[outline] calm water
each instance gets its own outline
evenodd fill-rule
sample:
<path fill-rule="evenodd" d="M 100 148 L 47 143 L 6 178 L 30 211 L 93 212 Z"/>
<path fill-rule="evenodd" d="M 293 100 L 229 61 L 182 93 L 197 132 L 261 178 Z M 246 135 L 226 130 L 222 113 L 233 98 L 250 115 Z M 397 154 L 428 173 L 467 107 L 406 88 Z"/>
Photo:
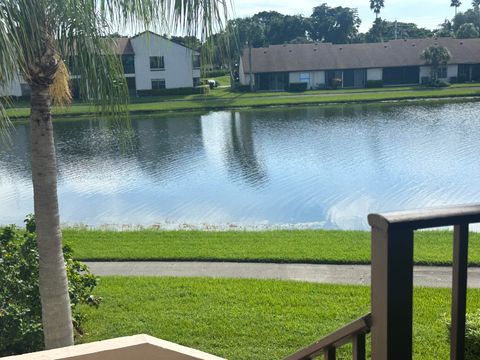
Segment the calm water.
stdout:
<path fill-rule="evenodd" d="M 154 225 L 170 228 L 220 226 L 272 227 L 285 226 L 360 229 L 367 228 L 366 216 L 369 212 L 463 203 L 480 202 L 480 103 L 419 105 L 369 105 L 337 107 L 323 107 L 211 113 L 204 115 L 187 114 L 131 121 L 134 132 L 131 148 L 122 149 L 108 122 L 72 121 L 55 123 L 59 171 L 59 192 L 62 221 L 70 225 L 85 224 L 94 226 L 131 224 Z M 12 137 L 15 145 L 0 148 L 0 223 L 20 223 L 25 214 L 32 212 L 32 194 L 29 159 L 29 125 L 17 125 Z"/>

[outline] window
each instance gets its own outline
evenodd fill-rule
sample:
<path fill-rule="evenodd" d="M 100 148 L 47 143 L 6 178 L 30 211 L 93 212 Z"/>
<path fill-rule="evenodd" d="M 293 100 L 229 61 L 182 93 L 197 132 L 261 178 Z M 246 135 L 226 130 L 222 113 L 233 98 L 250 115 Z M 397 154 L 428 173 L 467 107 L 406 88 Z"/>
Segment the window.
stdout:
<path fill-rule="evenodd" d="M 300 82 L 309 83 L 310 81 L 310 73 L 300 73 Z"/>
<path fill-rule="evenodd" d="M 124 71 L 125 74 L 133 74 L 135 73 L 134 56 L 135 55 L 122 55 L 121 58 Z"/>
<path fill-rule="evenodd" d="M 200 86 L 200 78 L 198 77 L 194 77 L 193 80 L 193 86 L 195 87 Z"/>
<path fill-rule="evenodd" d="M 448 77 L 447 74 L 447 67 L 443 66 L 443 67 L 438 68 L 437 75 L 438 78 L 443 79 L 444 79 Z"/>
<path fill-rule="evenodd" d="M 194 54 L 193 57 L 193 68 L 198 69 L 196 68 L 200 68 L 201 63 L 200 59 L 200 55 L 198 54 Z"/>
<path fill-rule="evenodd" d="M 162 56 L 150 56 L 150 69 L 153 70 L 164 70 L 165 68 L 164 57 Z"/>
<path fill-rule="evenodd" d="M 152 79 L 151 81 L 152 89 L 165 89 L 166 87 L 165 79 Z"/>

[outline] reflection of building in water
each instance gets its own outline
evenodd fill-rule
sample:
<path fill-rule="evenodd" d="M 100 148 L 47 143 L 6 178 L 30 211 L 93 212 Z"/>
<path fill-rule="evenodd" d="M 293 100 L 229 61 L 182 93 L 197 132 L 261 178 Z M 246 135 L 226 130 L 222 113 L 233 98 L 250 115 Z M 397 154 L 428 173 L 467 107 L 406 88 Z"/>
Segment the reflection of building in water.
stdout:
<path fill-rule="evenodd" d="M 202 133 L 199 119 L 195 116 L 189 115 L 187 116 L 175 116 L 157 119 L 135 121 L 133 125 L 136 135 L 137 133 L 135 156 L 142 165 L 143 169 L 157 176 L 160 180 L 178 173 L 185 171 L 197 161 L 199 157 L 203 156 L 202 145 Z"/>
<path fill-rule="evenodd" d="M 202 117 L 202 131 L 205 151 L 210 160 L 215 163 L 220 167 L 225 167 L 235 182 L 240 179 L 247 184 L 254 187 L 262 186 L 267 180 L 267 173 L 265 167 L 259 159 L 255 147 L 253 133 L 252 120 L 239 113 L 231 112 L 222 112 Z"/>

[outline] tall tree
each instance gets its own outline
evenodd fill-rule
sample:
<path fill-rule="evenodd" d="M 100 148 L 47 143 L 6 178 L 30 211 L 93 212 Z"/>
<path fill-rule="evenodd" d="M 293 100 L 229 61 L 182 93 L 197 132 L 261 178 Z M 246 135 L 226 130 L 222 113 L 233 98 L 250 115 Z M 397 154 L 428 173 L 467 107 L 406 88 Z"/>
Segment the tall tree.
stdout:
<path fill-rule="evenodd" d="M 460 7 L 462 3 L 461 2 L 460 0 L 451 0 L 451 2 L 450 6 L 455 8 L 455 15 L 457 15 L 458 7 Z"/>
<path fill-rule="evenodd" d="M 461 39 L 478 38 L 479 36 L 479 32 L 475 25 L 471 23 L 464 23 L 466 24 L 462 24 L 455 34 L 455 37 Z"/>
<path fill-rule="evenodd" d="M 478 9 L 480 6 L 480 0 L 473 0 L 472 2 L 472 6 L 474 9 Z"/>
<path fill-rule="evenodd" d="M 336 43 L 349 43 L 355 40 L 361 21 L 358 15 L 358 10 L 347 7 L 335 7 L 333 8 L 324 3 L 324 4 L 314 8 L 310 20 L 310 26 L 309 35 L 312 40 Z"/>
<path fill-rule="evenodd" d="M 384 0 L 370 0 L 370 7 L 374 12 L 376 16 L 376 19 L 378 19 L 380 13 L 382 8 L 384 7 Z"/>
<path fill-rule="evenodd" d="M 439 68 L 442 66 L 446 66 L 451 58 L 450 51 L 446 47 L 440 46 L 430 46 L 423 51 L 421 55 L 421 59 L 425 61 L 425 64 L 431 67 L 431 78 L 434 82 L 438 77 Z"/>
<path fill-rule="evenodd" d="M 217 0 L 202 2 L 193 0 L 0 0 L 0 87 L 10 84 L 18 76 L 23 77 L 31 87 L 31 158 L 37 238 L 39 255 L 39 283 L 42 307 L 42 320 L 46 349 L 73 345 L 73 332 L 67 280 L 62 251 L 62 240 L 57 195 L 57 171 L 51 110 L 53 104 L 69 102 L 68 67 L 72 68 L 79 78 L 81 96 L 96 103 L 98 112 L 118 116 L 127 112 L 128 93 L 120 61 L 114 52 L 114 39 L 108 36 L 112 21 L 123 27 L 160 27 L 195 35 L 199 26 L 204 37 L 215 31 L 226 12 L 224 1 Z M 3 102 L 0 106 L 0 118 L 4 125 L 8 120 Z"/>

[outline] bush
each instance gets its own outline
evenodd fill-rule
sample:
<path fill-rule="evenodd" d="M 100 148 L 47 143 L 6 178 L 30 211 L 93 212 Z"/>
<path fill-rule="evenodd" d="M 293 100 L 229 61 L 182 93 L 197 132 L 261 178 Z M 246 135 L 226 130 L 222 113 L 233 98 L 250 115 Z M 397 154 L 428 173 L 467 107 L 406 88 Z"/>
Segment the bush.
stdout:
<path fill-rule="evenodd" d="M 451 86 L 450 85 L 450 83 L 446 82 L 447 81 L 439 80 L 438 79 L 431 82 L 430 82 L 429 86 L 437 88 L 442 88 Z"/>
<path fill-rule="evenodd" d="M 480 359 L 480 311 L 476 311 L 478 312 L 468 314 L 468 312 L 466 316 L 466 321 L 465 344 L 465 360 L 476 360 Z M 448 333 L 450 334 L 451 328 L 451 323 L 449 319 L 445 321 L 448 329 Z"/>
<path fill-rule="evenodd" d="M 229 75 L 229 71 L 227 70 L 211 70 L 213 71 L 208 71 L 205 73 L 205 77 L 219 77 Z"/>
<path fill-rule="evenodd" d="M 335 77 L 336 78 L 332 78 L 330 82 L 330 86 L 334 89 L 336 89 L 342 86 L 343 80 L 341 78 Z"/>
<path fill-rule="evenodd" d="M 421 85 L 425 85 L 424 86 L 430 85 L 431 81 L 431 78 L 428 76 L 424 76 L 422 77 L 421 78 Z"/>
<path fill-rule="evenodd" d="M 201 94 L 205 93 L 205 88 L 201 86 L 202 87 L 186 87 L 182 88 L 164 89 L 139 90 L 137 90 L 137 95 L 141 97 L 144 96 L 155 96 L 178 95 L 186 95 Z"/>
<path fill-rule="evenodd" d="M 303 92 L 307 90 L 308 84 L 309 83 L 304 82 L 301 82 L 297 83 L 290 83 L 288 89 L 288 91 L 293 92 Z"/>
<path fill-rule="evenodd" d="M 459 82 L 458 79 L 458 77 L 450 77 L 449 81 L 451 85 L 452 84 L 455 84 Z"/>
<path fill-rule="evenodd" d="M 29 216 L 25 221 L 27 229 L 21 229 L 15 226 L 8 226 L 0 229 L 0 357 L 22 353 L 37 351 L 43 349 L 43 337 L 41 315 L 41 307 L 38 283 L 38 255 L 35 232 L 35 225 L 33 217 Z M 85 265 L 73 259 L 70 247 L 64 247 L 64 255 L 68 278 L 74 328 L 77 336 L 82 334 L 82 322 L 84 318 L 78 310 L 78 305 L 85 304 L 92 306 L 98 306 L 101 299 L 90 294 L 97 284 L 97 278 L 89 272 Z"/>
<path fill-rule="evenodd" d="M 250 86 L 248 85 L 239 85 L 234 88 L 234 90 L 237 92 L 249 92 L 250 90 Z"/>
<path fill-rule="evenodd" d="M 367 80 L 366 84 L 366 88 L 382 88 L 384 87 L 384 83 L 383 80 Z"/>
<path fill-rule="evenodd" d="M 458 83 L 465 83 L 467 80 L 465 75 L 458 75 L 457 79 L 458 81 Z"/>

